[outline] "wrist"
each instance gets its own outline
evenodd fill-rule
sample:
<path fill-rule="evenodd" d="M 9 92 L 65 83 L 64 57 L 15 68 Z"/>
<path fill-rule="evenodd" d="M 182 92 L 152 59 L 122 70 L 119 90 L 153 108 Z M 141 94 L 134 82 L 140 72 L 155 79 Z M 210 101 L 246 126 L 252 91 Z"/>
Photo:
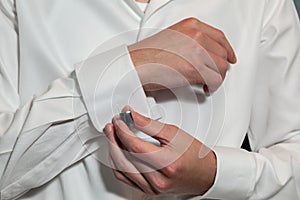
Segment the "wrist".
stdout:
<path fill-rule="evenodd" d="M 156 62 L 151 59 L 153 51 L 154 50 L 149 49 L 145 49 L 139 48 L 139 50 L 136 46 L 132 45 L 127 47 L 133 64 L 137 72 L 139 78 L 145 91 L 149 91 L 153 89 L 155 84 L 154 84 L 152 79 L 155 73 L 157 72 L 153 71 L 156 69 L 152 66 L 154 66 Z"/>
<path fill-rule="evenodd" d="M 211 150 L 210 151 L 203 159 L 200 159 L 201 165 L 202 170 L 200 170 L 201 172 L 201 179 L 200 177 L 201 182 L 201 186 L 200 195 L 202 195 L 206 193 L 214 184 L 217 170 L 217 161 L 215 153 Z"/>

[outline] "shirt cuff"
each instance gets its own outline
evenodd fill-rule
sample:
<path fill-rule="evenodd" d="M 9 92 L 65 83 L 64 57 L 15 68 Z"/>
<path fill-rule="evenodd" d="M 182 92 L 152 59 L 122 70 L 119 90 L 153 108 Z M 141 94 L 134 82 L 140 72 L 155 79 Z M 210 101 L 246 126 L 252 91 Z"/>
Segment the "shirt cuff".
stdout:
<path fill-rule="evenodd" d="M 228 199 L 232 200 L 247 199 L 250 193 L 253 189 L 255 181 L 255 161 L 251 153 L 244 150 L 240 149 L 225 147 L 215 147 L 214 150 L 217 160 L 217 171 L 214 184 L 210 189 L 201 199 Z"/>
<path fill-rule="evenodd" d="M 76 74 L 81 92 L 89 115 L 93 124 L 98 131 L 101 132 L 105 125 L 107 123 L 111 121 L 112 117 L 119 113 L 125 105 L 130 105 L 133 109 L 142 114 L 150 117 L 150 110 L 148 105 L 148 101 L 137 73 L 131 59 L 126 45 L 120 46 L 87 59 L 76 66 Z"/>

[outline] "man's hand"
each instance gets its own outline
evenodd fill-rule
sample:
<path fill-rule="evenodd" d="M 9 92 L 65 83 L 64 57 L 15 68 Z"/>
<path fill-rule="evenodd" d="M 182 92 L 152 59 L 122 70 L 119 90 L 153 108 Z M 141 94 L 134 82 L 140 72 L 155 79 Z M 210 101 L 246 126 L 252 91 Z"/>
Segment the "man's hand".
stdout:
<path fill-rule="evenodd" d="M 194 18 L 189 18 L 179 22 L 164 30 L 152 36 L 130 46 L 129 49 L 133 63 L 136 67 L 138 73 L 145 90 L 147 91 L 184 86 L 188 84 L 203 84 L 207 92 L 214 92 L 221 84 L 225 76 L 229 63 L 236 63 L 236 58 L 233 50 L 223 32 L 204 23 Z"/>
<path fill-rule="evenodd" d="M 137 128 L 159 141 L 162 145 L 158 146 L 142 140 L 135 135 L 122 121 L 115 117 L 112 123 L 106 125 L 104 131 L 109 141 L 110 153 L 114 173 L 116 178 L 151 195 L 165 194 L 186 195 L 190 196 L 201 195 L 207 191 L 213 184 L 216 172 L 216 159 L 214 153 L 200 142 L 185 132 L 174 126 L 161 123 L 145 117 L 131 110 Z"/>

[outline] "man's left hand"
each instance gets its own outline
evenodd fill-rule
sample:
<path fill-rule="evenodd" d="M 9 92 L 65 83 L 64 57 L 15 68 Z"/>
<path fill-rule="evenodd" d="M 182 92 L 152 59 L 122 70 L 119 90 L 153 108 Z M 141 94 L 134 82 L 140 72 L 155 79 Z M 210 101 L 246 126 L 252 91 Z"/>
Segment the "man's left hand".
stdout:
<path fill-rule="evenodd" d="M 175 126 L 161 123 L 145 117 L 131 110 L 135 124 L 135 128 L 145 133 L 160 142 L 159 146 L 145 141 L 135 135 L 126 125 L 126 124 L 117 117 L 114 118 L 112 123 L 107 124 L 104 131 L 109 141 L 111 163 L 113 167 L 113 171 L 116 178 L 151 195 L 169 194 L 180 195 L 190 195 L 194 196 L 204 194 L 213 184 L 216 172 L 216 158 L 214 153 L 207 147 L 187 133 Z"/>

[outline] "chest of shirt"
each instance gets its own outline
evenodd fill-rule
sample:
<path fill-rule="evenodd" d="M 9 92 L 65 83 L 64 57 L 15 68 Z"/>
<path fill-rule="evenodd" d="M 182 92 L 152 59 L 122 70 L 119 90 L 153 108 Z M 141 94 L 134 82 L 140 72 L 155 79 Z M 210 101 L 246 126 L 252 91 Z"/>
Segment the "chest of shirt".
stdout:
<path fill-rule="evenodd" d="M 25 1 L 17 1 L 17 9 L 19 17 L 19 26 L 21 38 L 21 44 L 28 49 L 40 49 L 40 57 L 52 53 L 56 60 L 62 62 L 62 67 L 69 66 L 71 71 L 74 64 L 84 59 L 101 44 L 111 42 L 108 48 L 112 48 L 123 43 L 129 44 L 153 34 L 185 18 L 191 17 L 195 17 L 202 21 L 222 30 L 226 35 L 233 46 L 238 53 L 244 51 L 243 47 L 252 43 L 256 43 L 259 35 L 259 15 L 257 21 L 250 16 L 254 10 L 261 6 L 257 3 L 248 1 L 241 3 L 237 0 L 231 1 L 227 0 L 217 1 L 188 0 L 190 1 L 174 0 L 152 0 L 144 15 L 135 3 L 130 0 L 116 0 L 108 2 L 103 0 L 92 0 L 87 2 L 78 0 L 52 1 L 46 0 L 42 1 L 34 0 Z M 36 55 L 30 54 L 33 56 L 25 56 L 28 60 Z M 46 45 L 47 51 L 44 50 Z"/>
<path fill-rule="evenodd" d="M 82 1 L 78 0 L 50 1 L 29 0 L 29 1 L 17 1 L 17 8 L 19 19 L 21 66 L 21 84 L 26 86 L 25 82 L 34 78 L 28 71 L 28 66 L 37 75 L 39 84 L 33 87 L 31 85 L 27 95 L 36 91 L 43 91 L 51 81 L 59 77 L 64 76 L 74 70 L 74 64 L 88 58 L 91 54 L 95 54 L 95 50 L 101 46 L 103 50 L 112 48 L 121 44 L 130 44 L 153 34 L 185 18 L 195 17 L 202 21 L 220 29 L 225 33 L 235 50 L 239 61 L 236 65 L 231 67 L 223 85 L 218 92 L 210 97 L 205 97 L 201 91 L 195 92 L 194 100 L 184 98 L 179 100 L 167 94 L 157 94 L 157 100 L 164 110 L 166 122 L 176 124 L 203 141 L 212 140 L 205 142 L 213 145 L 217 140 L 219 144 L 238 146 L 244 136 L 240 133 L 246 133 L 250 117 L 251 99 L 253 88 L 252 83 L 255 77 L 256 65 L 256 52 L 260 37 L 260 19 L 262 14 L 263 1 L 215 0 L 211 1 L 195 0 L 184 1 L 180 0 L 152 0 L 145 13 L 141 12 L 134 2 L 127 0 L 114 0 L 108 2 L 104 0 Z M 180 96 L 184 97 L 193 95 L 183 93 L 179 90 L 175 90 Z M 259 14 L 256 18 L 251 17 L 254 10 Z M 239 119 L 239 124 L 234 123 Z M 167 95 L 167 101 L 163 97 Z M 237 138 L 235 142 L 231 140 Z"/>

